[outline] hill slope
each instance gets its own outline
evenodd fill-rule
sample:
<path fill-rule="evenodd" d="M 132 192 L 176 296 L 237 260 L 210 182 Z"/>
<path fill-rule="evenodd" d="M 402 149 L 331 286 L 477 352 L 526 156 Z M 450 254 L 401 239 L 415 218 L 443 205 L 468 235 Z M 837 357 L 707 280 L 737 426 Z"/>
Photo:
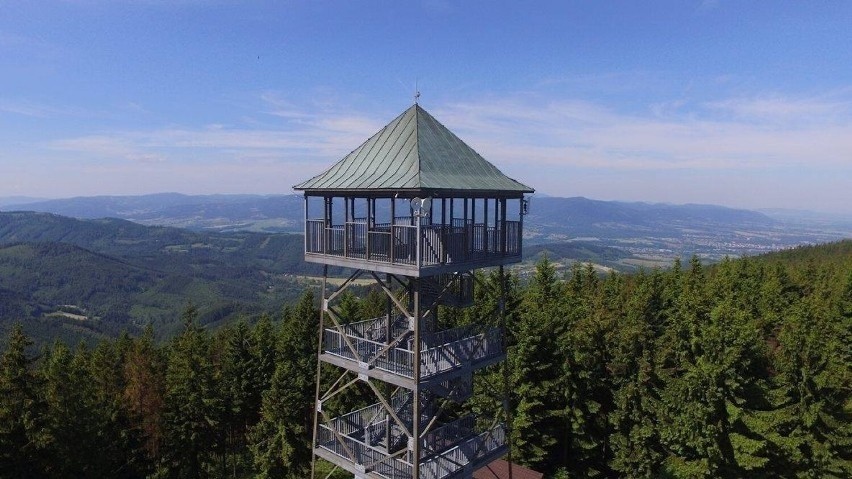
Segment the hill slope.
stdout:
<path fill-rule="evenodd" d="M 277 309 L 300 294 L 305 285 L 293 278 L 293 274 L 315 274 L 319 268 L 301 261 L 303 238 L 299 235 L 243 233 L 228 234 L 202 233 L 166 227 L 148 227 L 123 220 L 78 220 L 48 213 L 0 213 L 0 297 L 4 299 L 0 314 L 0 329 L 15 320 L 28 320 L 28 327 L 51 331 L 51 336 L 73 337 L 116 334 L 125 329 L 134 330 L 148 323 L 159 324 L 158 333 L 168 335 L 188 302 L 198 305 L 203 322 L 217 322 L 242 313 Z"/>
<path fill-rule="evenodd" d="M 525 219 L 526 245 L 582 240 L 620 249 L 648 264 L 665 264 L 677 256 L 685 257 L 695 253 L 714 261 L 725 256 L 753 255 L 801 244 L 833 241 L 852 236 L 852 221 L 811 221 L 791 217 L 772 218 L 759 212 L 708 205 L 679 205 L 601 201 L 582 198 L 535 197 L 531 212 Z M 194 196 L 166 193 L 153 195 L 85 197 L 20 204 L 3 208 L 47 212 L 82 218 L 116 217 L 142 224 L 176 226 L 202 231 L 302 232 L 303 198 L 296 195 L 222 195 Z"/>

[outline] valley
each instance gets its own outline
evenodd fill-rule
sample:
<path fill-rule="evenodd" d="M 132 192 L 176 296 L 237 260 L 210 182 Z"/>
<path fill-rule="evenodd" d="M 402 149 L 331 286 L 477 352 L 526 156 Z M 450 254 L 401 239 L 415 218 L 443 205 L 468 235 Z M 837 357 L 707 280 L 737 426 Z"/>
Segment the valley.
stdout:
<path fill-rule="evenodd" d="M 72 342 L 117 336 L 124 330 L 137 335 L 146 324 L 155 325 L 158 336 L 169 337 L 178 327 L 180 310 L 191 304 L 198 308 L 200 323 L 213 328 L 238 318 L 278 311 L 308 288 L 319 288 L 320 266 L 303 262 L 302 198 L 295 195 L 262 196 L 248 195 L 189 196 L 166 194 L 133 197 L 97 197 L 54 200 L 15 205 L 0 200 L 0 265 L 0 335 L 16 320 L 25 320 L 28 333 L 36 338 L 62 338 Z M 523 279 L 534 273 L 536 263 L 546 256 L 561 275 L 567 273 L 575 262 L 591 263 L 600 273 L 669 267 L 674 259 L 697 256 L 709 264 L 727 257 L 752 256 L 802 245 L 824 243 L 852 237 L 852 223 L 842 218 L 778 215 L 704 205 L 663 205 L 596 201 L 583 198 L 547 198 L 535 198 L 530 214 L 525 217 L 524 261 L 510 269 Z M 345 270 L 331 269 L 332 276 L 345 276 Z"/>

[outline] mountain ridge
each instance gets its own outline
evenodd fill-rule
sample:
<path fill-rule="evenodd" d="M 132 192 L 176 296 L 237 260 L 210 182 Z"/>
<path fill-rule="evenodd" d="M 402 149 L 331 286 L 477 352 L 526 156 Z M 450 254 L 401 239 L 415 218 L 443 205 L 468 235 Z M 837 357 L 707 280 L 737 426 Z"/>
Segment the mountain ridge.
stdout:
<path fill-rule="evenodd" d="M 596 242 L 603 246 L 616 247 L 659 264 L 663 260 L 695 254 L 714 261 L 727 256 L 753 255 L 802 244 L 820 243 L 852 237 L 852 222 L 784 216 L 771 217 L 760 212 L 715 205 L 699 204 L 676 205 L 667 203 L 604 201 L 580 197 L 536 197 L 532 199 L 530 214 L 525 217 L 525 245 L 550 244 L 571 241 Z M 160 193 L 151 195 L 79 197 L 16 205 L 14 209 L 25 209 L 88 219 L 114 217 L 149 226 L 172 226 L 195 231 L 285 233 L 303 233 L 304 199 L 299 195 L 186 195 L 178 193 Z"/>

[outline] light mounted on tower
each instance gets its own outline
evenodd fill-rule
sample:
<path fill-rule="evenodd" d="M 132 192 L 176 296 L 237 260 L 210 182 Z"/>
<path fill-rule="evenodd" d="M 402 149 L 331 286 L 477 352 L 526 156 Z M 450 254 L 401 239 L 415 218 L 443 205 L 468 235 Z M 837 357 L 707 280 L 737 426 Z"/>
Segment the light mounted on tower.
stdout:
<path fill-rule="evenodd" d="M 432 203 L 432 198 L 428 197 L 424 198 L 416 197 L 409 202 L 411 207 L 413 216 L 422 217 L 427 217 L 430 215 Z"/>
<path fill-rule="evenodd" d="M 521 215 L 525 215 L 529 214 L 531 205 L 531 197 L 524 197 L 521 202 L 521 206 L 520 213 Z"/>

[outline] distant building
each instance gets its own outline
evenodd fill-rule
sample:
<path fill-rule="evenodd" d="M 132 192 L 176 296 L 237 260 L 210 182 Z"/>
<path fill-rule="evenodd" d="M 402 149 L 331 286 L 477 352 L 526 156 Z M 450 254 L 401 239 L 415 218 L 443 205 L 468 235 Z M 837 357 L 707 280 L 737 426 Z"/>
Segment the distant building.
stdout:
<path fill-rule="evenodd" d="M 502 459 L 497 459 L 486 466 L 473 473 L 473 479 L 509 479 L 509 470 L 510 464 L 506 461 Z M 511 464 L 512 472 L 512 479 L 543 479 L 543 473 L 537 472 L 525 467 L 515 464 Z"/>

